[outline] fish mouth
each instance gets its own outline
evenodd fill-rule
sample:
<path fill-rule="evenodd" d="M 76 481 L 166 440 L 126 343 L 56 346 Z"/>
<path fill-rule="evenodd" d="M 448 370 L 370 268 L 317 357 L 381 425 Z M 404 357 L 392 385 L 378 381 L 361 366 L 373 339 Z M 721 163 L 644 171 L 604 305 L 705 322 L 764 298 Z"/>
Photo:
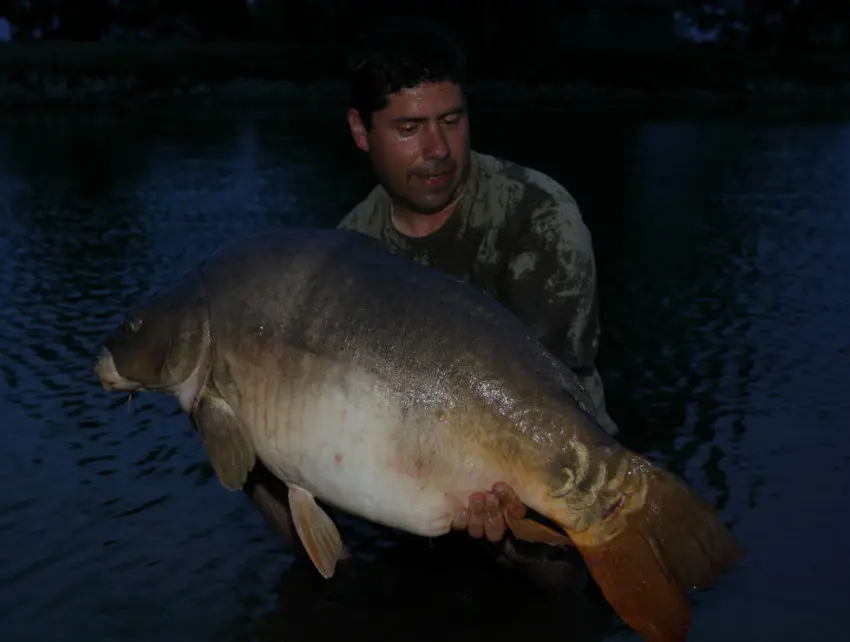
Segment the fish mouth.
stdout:
<path fill-rule="evenodd" d="M 113 356 L 107 348 L 103 347 L 97 359 L 93 369 L 100 382 L 101 386 L 104 390 L 111 391 L 132 392 L 140 389 L 140 384 L 124 377 L 119 374 L 116 367 Z"/>

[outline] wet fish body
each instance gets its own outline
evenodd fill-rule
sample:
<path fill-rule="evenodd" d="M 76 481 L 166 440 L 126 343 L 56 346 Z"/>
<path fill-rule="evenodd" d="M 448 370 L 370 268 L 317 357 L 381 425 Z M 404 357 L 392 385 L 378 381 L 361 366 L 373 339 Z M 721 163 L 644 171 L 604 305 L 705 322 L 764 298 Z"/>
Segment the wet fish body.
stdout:
<path fill-rule="evenodd" d="M 685 590 L 709 585 L 740 556 L 740 549 L 712 509 L 679 479 L 620 445 L 591 418 L 587 397 L 570 371 L 546 351 L 522 324 L 493 299 L 454 278 L 392 255 L 366 236 L 340 230 L 289 229 L 256 235 L 221 248 L 165 293 L 130 314 L 106 342 L 95 367 L 104 387 L 119 390 L 152 389 L 174 394 L 195 422 L 215 471 L 225 488 L 240 489 L 258 460 L 287 485 L 295 528 L 320 573 L 330 578 L 342 548 L 339 533 L 316 499 L 368 520 L 423 536 L 436 537 L 449 532 L 452 517 L 472 492 L 490 488 L 497 480 L 511 485 L 524 503 L 561 527 L 558 532 L 531 520 L 509 520 L 512 531 L 523 540 L 576 545 L 604 594 L 624 620 L 651 642 L 685 640 L 691 614 Z"/>

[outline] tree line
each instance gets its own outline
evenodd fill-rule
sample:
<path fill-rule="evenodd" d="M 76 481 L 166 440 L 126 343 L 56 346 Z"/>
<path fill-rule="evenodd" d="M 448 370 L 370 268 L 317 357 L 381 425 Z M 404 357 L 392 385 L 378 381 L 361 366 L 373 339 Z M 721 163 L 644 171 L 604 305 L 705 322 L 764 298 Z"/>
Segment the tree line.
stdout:
<path fill-rule="evenodd" d="M 850 2 L 842 0 L 539 0 L 527 4 L 505 0 L 410 0 L 404 4 L 404 13 L 436 16 L 466 36 L 475 47 L 524 47 L 547 43 L 564 43 L 558 27 L 592 14 L 597 22 L 628 12 L 640 29 L 641 16 L 669 17 L 671 31 L 701 30 L 715 34 L 711 41 L 715 46 L 792 51 L 847 48 L 850 29 Z M 344 42 L 352 26 L 379 15 L 398 12 L 399 4 L 385 0 L 175 0 L 0 0 L 0 15 L 12 23 L 15 40 L 67 40 L 72 41 L 141 40 L 252 41 L 308 44 L 312 47 L 332 48 Z"/>

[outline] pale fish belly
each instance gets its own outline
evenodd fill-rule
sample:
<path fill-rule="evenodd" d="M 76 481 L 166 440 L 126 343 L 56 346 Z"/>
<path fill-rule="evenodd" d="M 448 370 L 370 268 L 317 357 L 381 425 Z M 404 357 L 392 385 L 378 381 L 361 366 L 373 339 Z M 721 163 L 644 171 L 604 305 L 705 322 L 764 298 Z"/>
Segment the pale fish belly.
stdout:
<path fill-rule="evenodd" d="M 337 377 L 328 377 L 296 392 L 293 386 L 282 386 L 275 412 L 257 413 L 255 420 L 262 418 L 265 425 L 254 425 L 255 449 L 266 466 L 284 481 L 299 485 L 320 499 L 342 510 L 370 521 L 426 537 L 435 537 L 448 533 L 453 515 L 473 490 L 481 490 L 484 478 L 488 480 L 484 487 L 489 487 L 494 480 L 477 466 L 456 457 L 456 464 L 433 466 L 433 460 L 444 456 L 434 448 L 416 446 L 410 432 L 417 427 L 405 424 L 401 409 L 378 379 L 361 371 L 354 370 Z M 442 471 L 433 474 L 434 467 Z"/>

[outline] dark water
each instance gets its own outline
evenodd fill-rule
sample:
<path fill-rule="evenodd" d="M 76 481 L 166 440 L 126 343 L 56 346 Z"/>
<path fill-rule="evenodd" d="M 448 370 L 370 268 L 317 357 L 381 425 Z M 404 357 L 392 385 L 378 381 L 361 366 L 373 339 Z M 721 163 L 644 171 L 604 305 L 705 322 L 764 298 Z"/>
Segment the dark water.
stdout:
<path fill-rule="evenodd" d="M 589 592 L 579 599 L 539 594 L 515 578 L 424 546 L 405 553 L 381 532 L 350 525 L 344 535 L 365 562 L 352 579 L 326 584 L 293 560 L 241 493 L 228 493 L 212 477 L 200 444 L 172 402 L 150 395 L 126 401 L 100 391 L 89 369 L 98 342 L 126 308 L 230 238 L 283 223 L 331 225 L 370 187 L 370 174 L 332 115 L 71 115 L 0 116 L 0 422 L 5 455 L 0 466 L 0 629 L 4 640 L 175 640 L 458 639 L 636 640 Z M 843 640 L 850 583 L 845 492 L 850 484 L 850 258 L 850 123 L 792 124 L 597 121 L 553 112 L 481 115 L 473 127 L 478 148 L 531 164 L 563 181 L 579 200 L 594 234 L 601 279 L 604 333 L 601 359 L 612 411 L 625 440 L 683 472 L 731 521 L 749 556 L 715 588 L 696 595 L 692 641 Z"/>

